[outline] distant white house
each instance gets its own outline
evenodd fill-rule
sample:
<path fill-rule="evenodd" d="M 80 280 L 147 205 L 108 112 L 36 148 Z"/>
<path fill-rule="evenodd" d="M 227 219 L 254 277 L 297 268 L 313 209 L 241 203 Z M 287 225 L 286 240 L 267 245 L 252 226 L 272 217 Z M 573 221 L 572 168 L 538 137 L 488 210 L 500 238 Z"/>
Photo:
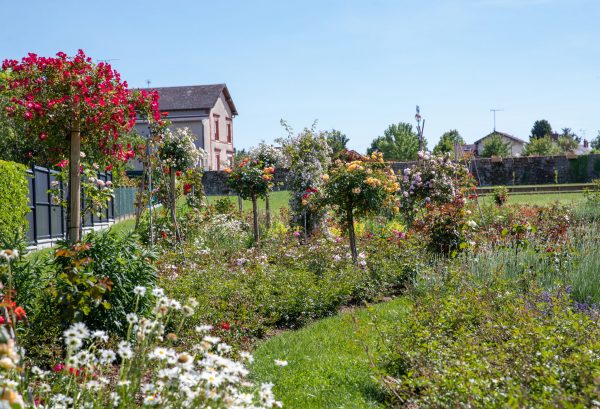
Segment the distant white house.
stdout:
<path fill-rule="evenodd" d="M 213 84 L 209 85 L 184 86 L 153 88 L 159 95 L 160 110 L 169 114 L 165 117 L 172 122 L 172 128 L 188 128 L 198 137 L 196 144 L 199 148 L 203 148 L 207 153 L 207 157 L 202 164 L 203 168 L 207 170 L 220 170 L 232 164 L 234 153 L 233 126 L 233 119 L 238 113 L 226 84 Z M 139 120 L 136 124 L 136 130 L 145 137 L 148 133 L 147 121 Z"/>
<path fill-rule="evenodd" d="M 523 150 L 527 142 L 512 135 L 502 132 L 494 131 L 489 134 L 474 142 L 474 151 L 476 155 L 480 156 L 484 149 L 485 144 L 488 138 L 492 137 L 499 134 L 503 142 L 510 145 L 510 156 L 521 156 Z"/>

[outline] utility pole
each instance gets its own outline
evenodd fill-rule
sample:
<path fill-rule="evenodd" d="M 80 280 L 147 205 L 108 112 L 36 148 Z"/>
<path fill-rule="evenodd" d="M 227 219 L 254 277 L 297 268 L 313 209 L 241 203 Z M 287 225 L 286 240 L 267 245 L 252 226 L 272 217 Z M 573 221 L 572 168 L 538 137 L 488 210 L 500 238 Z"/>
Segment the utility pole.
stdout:
<path fill-rule="evenodd" d="M 493 112 L 493 130 L 495 133 L 496 129 L 496 112 L 501 111 L 503 111 L 503 109 L 490 109 L 491 112 Z"/>

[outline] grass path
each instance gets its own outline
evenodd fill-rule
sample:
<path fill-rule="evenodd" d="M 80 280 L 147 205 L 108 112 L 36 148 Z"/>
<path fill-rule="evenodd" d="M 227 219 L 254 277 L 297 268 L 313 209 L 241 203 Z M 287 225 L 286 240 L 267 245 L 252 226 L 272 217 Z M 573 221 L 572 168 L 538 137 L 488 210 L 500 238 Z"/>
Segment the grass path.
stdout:
<path fill-rule="evenodd" d="M 380 389 L 372 378 L 368 358 L 364 348 L 365 343 L 372 351 L 377 343 L 377 332 L 373 328 L 372 319 L 375 315 L 380 325 L 387 325 L 401 321 L 409 309 L 409 302 L 404 298 L 399 298 L 392 301 L 357 310 L 321 320 L 297 331 L 286 332 L 262 342 L 254 351 L 255 362 L 250 370 L 256 382 L 271 382 L 275 384 L 274 391 L 278 400 L 282 400 L 285 408 L 383 408 Z M 274 359 L 288 360 L 288 366 L 276 367 Z M 357 326 L 353 321 L 353 316 L 357 317 Z"/>

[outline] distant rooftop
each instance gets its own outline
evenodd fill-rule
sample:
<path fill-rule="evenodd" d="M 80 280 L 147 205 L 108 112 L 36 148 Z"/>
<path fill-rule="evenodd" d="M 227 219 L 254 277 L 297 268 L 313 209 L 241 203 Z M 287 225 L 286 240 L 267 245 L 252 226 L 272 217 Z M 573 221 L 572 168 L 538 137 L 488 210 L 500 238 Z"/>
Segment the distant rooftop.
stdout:
<path fill-rule="evenodd" d="M 509 134 L 502 132 L 498 131 L 494 131 L 489 134 L 485 136 L 474 142 L 474 144 L 477 144 L 486 138 L 494 135 L 497 134 L 517 142 L 525 144 L 527 142 L 521 139 Z"/>
<path fill-rule="evenodd" d="M 159 103 L 161 111 L 167 111 L 209 109 L 213 108 L 221 93 L 223 93 L 233 115 L 239 115 L 228 90 L 226 84 L 211 84 L 209 85 L 182 86 L 151 88 L 157 91 L 160 97 Z"/>

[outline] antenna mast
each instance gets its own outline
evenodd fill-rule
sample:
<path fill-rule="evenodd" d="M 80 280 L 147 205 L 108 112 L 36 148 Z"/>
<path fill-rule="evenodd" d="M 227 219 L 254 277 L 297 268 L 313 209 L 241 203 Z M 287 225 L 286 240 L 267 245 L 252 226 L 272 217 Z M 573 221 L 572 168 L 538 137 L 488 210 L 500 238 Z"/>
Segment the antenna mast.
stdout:
<path fill-rule="evenodd" d="M 501 111 L 503 111 L 503 109 L 497 109 L 493 108 L 495 109 L 490 109 L 491 112 L 493 112 L 493 130 L 495 133 L 496 129 L 496 112 Z"/>

